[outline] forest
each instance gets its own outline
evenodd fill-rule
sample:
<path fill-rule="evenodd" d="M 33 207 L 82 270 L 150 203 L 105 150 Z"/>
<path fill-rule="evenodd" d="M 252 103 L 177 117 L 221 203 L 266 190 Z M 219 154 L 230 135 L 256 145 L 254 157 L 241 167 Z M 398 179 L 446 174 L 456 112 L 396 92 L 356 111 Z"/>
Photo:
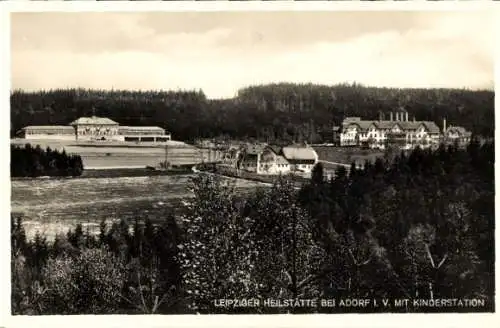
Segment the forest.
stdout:
<path fill-rule="evenodd" d="M 41 234 L 27 241 L 20 217 L 11 217 L 12 265 L 12 314 L 221 313 L 453 312 L 494 312 L 494 228 L 494 143 L 479 143 L 475 138 L 466 149 L 442 146 L 436 150 L 417 149 L 408 154 L 398 154 L 392 160 L 379 158 L 360 169 L 353 165 L 347 175 L 345 168 L 339 168 L 334 179 L 324 180 L 321 164 L 316 165 L 311 181 L 298 190 L 284 178 L 267 189 L 259 189 L 250 195 L 237 194 L 233 185 L 213 175 L 199 174 L 191 182 L 194 198 L 185 204 L 185 214 L 178 217 L 166 212 L 163 225 L 153 225 L 146 216 L 131 222 L 122 221 L 109 227 L 103 221 L 98 235 L 93 235 L 79 226 L 49 243 Z M 216 307 L 214 299 L 292 299 L 349 298 L 429 300 L 456 299 L 477 299 L 485 303 L 483 307 L 414 307 L 411 302 L 405 307 L 330 308 L 258 307 Z"/>
<path fill-rule="evenodd" d="M 29 143 L 24 146 L 11 145 L 11 165 L 11 177 L 29 177 L 52 176 L 80 176 L 83 171 L 83 163 L 80 155 L 67 155 L 64 149 L 61 153 L 57 150 L 52 150 L 49 146 L 45 151 L 38 145 L 34 148 Z"/>
<path fill-rule="evenodd" d="M 485 90 L 474 91 L 463 89 L 404 89 L 367 87 L 357 84 L 326 85 L 279 83 L 246 87 L 239 90 L 236 97 L 229 99 L 208 99 L 201 90 L 195 91 L 138 91 L 65 89 L 31 92 L 16 90 L 11 93 L 11 136 L 26 125 L 67 125 L 78 117 L 96 115 L 110 118 L 123 125 L 146 125 L 159 126 L 171 132 L 174 139 L 188 141 L 198 138 L 254 139 L 262 141 L 275 142 L 308 141 L 312 143 L 330 142 L 332 138 L 332 126 L 339 125 L 345 116 L 358 116 L 368 119 L 378 119 L 379 112 L 388 113 L 403 106 L 409 113 L 410 119 L 435 121 L 441 128 L 444 117 L 450 124 L 462 126 L 476 134 L 491 138 L 494 133 L 494 92 Z"/>

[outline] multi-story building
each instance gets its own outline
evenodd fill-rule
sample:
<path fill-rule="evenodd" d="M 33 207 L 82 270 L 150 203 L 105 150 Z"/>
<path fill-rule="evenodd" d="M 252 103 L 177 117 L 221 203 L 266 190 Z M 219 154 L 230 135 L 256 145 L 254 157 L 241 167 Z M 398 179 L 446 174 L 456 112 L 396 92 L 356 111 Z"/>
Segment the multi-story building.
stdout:
<path fill-rule="evenodd" d="M 433 122 L 425 121 L 408 120 L 408 111 L 402 109 L 390 113 L 390 117 L 387 121 L 381 112 L 378 120 L 363 120 L 359 117 L 349 117 L 345 118 L 340 129 L 340 146 L 361 146 L 384 149 L 389 144 L 397 145 L 404 149 L 409 149 L 418 145 L 424 148 L 439 144 L 441 133 L 439 127 Z"/>
<path fill-rule="evenodd" d="M 19 137 L 27 139 L 38 139 L 86 141 L 117 141 L 140 142 L 165 142 L 171 139 L 171 135 L 162 128 L 153 126 L 121 126 L 116 122 L 108 118 L 92 116 L 93 117 L 82 117 L 72 122 L 67 126 L 28 126 L 20 130 L 17 134 Z"/>

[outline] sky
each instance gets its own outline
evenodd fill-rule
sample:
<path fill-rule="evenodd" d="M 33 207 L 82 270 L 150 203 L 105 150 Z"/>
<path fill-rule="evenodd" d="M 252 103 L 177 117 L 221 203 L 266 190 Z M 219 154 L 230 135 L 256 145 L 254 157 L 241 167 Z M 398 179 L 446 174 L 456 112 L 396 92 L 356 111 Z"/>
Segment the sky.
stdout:
<path fill-rule="evenodd" d="M 66 12 L 12 13 L 11 18 L 11 84 L 13 89 L 31 90 L 78 87 L 99 89 L 158 90 L 202 90 L 210 98 L 226 98 L 235 96 L 238 89 L 250 85 L 280 82 L 331 84 L 355 82 L 370 86 L 405 87 L 440 87 L 482 89 L 494 89 L 494 38 L 493 13 L 484 11 L 454 12 L 381 11 L 377 12 L 262 12 L 144 12 L 118 13 Z"/>

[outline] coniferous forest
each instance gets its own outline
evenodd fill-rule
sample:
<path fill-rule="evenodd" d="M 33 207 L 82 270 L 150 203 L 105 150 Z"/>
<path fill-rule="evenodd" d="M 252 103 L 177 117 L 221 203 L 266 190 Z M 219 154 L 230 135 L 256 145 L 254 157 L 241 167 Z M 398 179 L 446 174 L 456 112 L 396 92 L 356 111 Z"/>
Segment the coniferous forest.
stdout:
<path fill-rule="evenodd" d="M 474 139 L 466 149 L 442 146 L 436 150 L 416 150 L 396 156 L 392 161 L 380 159 L 358 170 L 353 164 L 350 172 L 340 167 L 334 180 L 324 181 L 321 164 L 316 165 L 311 181 L 299 190 L 285 180 L 277 181 L 272 188 L 260 189 L 250 195 L 239 195 L 232 186 L 214 175 L 198 174 L 192 181 L 193 199 L 187 204 L 183 215 L 175 217 L 166 212 L 164 224 L 154 225 L 146 218 L 139 218 L 134 222 L 122 222 L 107 226 L 103 222 L 99 235 L 92 235 L 80 226 L 48 243 L 41 234 L 29 242 L 22 227 L 22 218 L 12 218 L 12 310 L 14 314 L 217 313 L 458 312 L 494 312 L 494 218 L 494 143 L 481 144 Z M 217 306 L 215 301 L 221 299 L 390 299 L 409 299 L 407 306 L 349 307 L 272 307 L 260 305 L 255 307 Z M 421 299 L 439 301 L 440 307 L 425 307 L 411 301 Z M 477 300 L 476 305 L 450 305 L 451 300 Z"/>
<path fill-rule="evenodd" d="M 283 142 L 307 140 L 311 143 L 331 142 L 333 125 L 339 125 L 345 116 L 358 116 L 368 119 L 378 119 L 380 111 L 387 113 L 403 106 L 409 113 L 410 119 L 435 121 L 441 128 L 444 117 L 451 124 L 462 126 L 475 134 L 490 137 L 494 135 L 494 92 L 457 89 L 406 89 L 366 87 L 356 84 L 325 85 L 280 83 L 242 88 L 232 99 L 208 99 L 202 91 L 107 91 L 101 90 L 67 89 L 34 92 L 14 91 L 11 95 L 11 136 L 26 125 L 66 125 L 79 117 L 95 114 L 113 119 L 122 125 L 146 125 L 159 126 L 171 132 L 174 139 L 188 141 L 198 138 L 223 137 L 237 139 L 251 138 L 273 142 Z"/>
<path fill-rule="evenodd" d="M 83 171 L 83 163 L 80 155 L 67 155 L 64 149 L 61 153 L 57 150 L 53 150 L 49 147 L 44 151 L 39 145 L 32 147 L 29 143 L 24 146 L 11 145 L 11 177 L 28 177 L 51 176 L 80 176 Z"/>

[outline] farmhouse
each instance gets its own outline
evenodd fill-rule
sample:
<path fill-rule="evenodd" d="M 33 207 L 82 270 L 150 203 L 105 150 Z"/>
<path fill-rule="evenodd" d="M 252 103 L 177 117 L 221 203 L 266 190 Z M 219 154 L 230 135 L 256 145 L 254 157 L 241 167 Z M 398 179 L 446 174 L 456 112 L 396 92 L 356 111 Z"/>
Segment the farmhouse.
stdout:
<path fill-rule="evenodd" d="M 251 172 L 259 174 L 276 175 L 291 173 L 311 173 L 314 166 L 318 161 L 318 156 L 312 147 L 305 145 L 294 145 L 282 147 L 271 145 L 255 144 L 253 145 L 248 145 L 240 152 L 239 168 Z"/>
<path fill-rule="evenodd" d="M 67 126 L 28 126 L 20 130 L 17 134 L 20 138 L 32 139 L 69 140 L 82 141 L 118 141 L 141 142 L 166 142 L 171 139 L 171 135 L 162 128 L 154 126 L 121 126 L 116 122 L 108 118 L 102 117 L 93 116 L 89 117 L 82 117 L 72 122 Z"/>
<path fill-rule="evenodd" d="M 464 128 L 460 126 L 451 126 L 445 131 L 444 135 L 445 141 L 449 143 L 456 143 L 459 145 L 465 145 L 469 143 L 470 142 L 472 133 Z"/>
<path fill-rule="evenodd" d="M 292 172 L 311 173 L 313 168 L 318 161 L 318 156 L 316 152 L 313 148 L 308 146 L 295 145 L 291 146 L 283 147 L 282 151 L 285 158 L 290 164 L 290 169 Z"/>
<path fill-rule="evenodd" d="M 425 148 L 438 144 L 441 136 L 440 129 L 434 122 L 426 121 L 416 121 L 415 118 L 411 121 L 408 120 L 408 111 L 401 109 L 395 112 L 391 112 L 389 120 L 384 119 L 384 115 L 380 113 L 379 120 L 363 120 L 359 117 L 349 117 L 345 118 L 340 129 L 340 146 L 362 146 L 383 149 L 389 144 L 397 145 L 404 149 L 409 149 L 418 146 Z M 336 130 L 334 127 L 334 132 L 338 130 L 338 126 Z"/>

